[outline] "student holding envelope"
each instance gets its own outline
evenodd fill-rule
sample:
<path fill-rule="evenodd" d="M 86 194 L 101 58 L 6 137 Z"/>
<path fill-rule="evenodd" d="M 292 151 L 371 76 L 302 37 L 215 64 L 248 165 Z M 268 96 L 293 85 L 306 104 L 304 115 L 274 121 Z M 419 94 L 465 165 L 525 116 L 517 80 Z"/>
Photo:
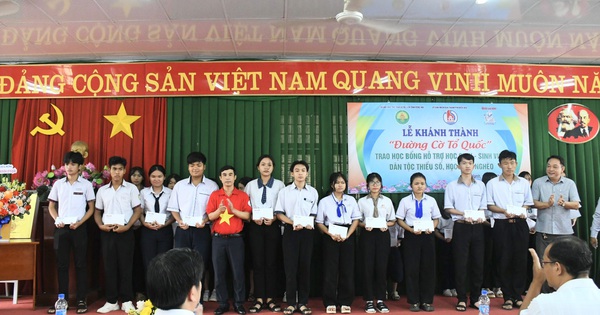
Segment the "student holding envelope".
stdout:
<path fill-rule="evenodd" d="M 362 273 L 364 277 L 363 299 L 366 301 L 365 308 L 365 313 L 375 313 L 376 310 L 382 313 L 389 313 L 389 309 L 383 301 L 385 297 L 387 281 L 387 265 L 391 242 L 388 227 L 395 225 L 394 216 L 394 207 L 390 198 L 381 195 L 382 185 L 382 177 L 377 173 L 372 173 L 367 176 L 367 186 L 369 191 L 368 195 L 359 199 L 358 203 L 359 209 L 362 215 L 359 225 L 364 228 L 360 237 L 361 255 L 364 263 L 363 264 L 364 269 Z"/>
<path fill-rule="evenodd" d="M 354 266 L 355 248 L 354 233 L 361 217 L 356 200 L 351 196 L 344 194 L 347 188 L 347 179 L 342 173 L 337 172 L 330 175 L 330 189 L 332 193 L 321 199 L 318 206 L 316 221 L 318 227 L 323 233 L 323 300 L 327 314 L 335 314 L 339 305 L 341 314 L 351 313 L 351 304 L 354 298 Z"/>
<path fill-rule="evenodd" d="M 149 264 L 152 259 L 159 254 L 170 250 L 173 246 L 173 232 L 171 225 L 175 220 L 167 209 L 169 199 L 172 191 L 163 185 L 166 173 L 165 167 L 159 165 L 154 165 L 150 167 L 148 174 L 150 180 L 151 186 L 141 190 L 140 195 L 141 206 L 143 210 L 140 220 L 143 225 L 140 242 L 144 270 L 146 271 Z"/>
<path fill-rule="evenodd" d="M 439 208 L 435 199 L 424 192 L 427 187 L 425 177 L 422 173 L 416 172 L 410 178 L 410 183 L 413 193 L 400 201 L 396 214 L 400 226 L 406 230 L 403 246 L 405 261 L 405 278 L 407 289 L 407 300 L 410 305 L 410 311 L 417 312 L 421 309 L 428 312 L 434 311 L 433 301 L 435 286 L 435 240 L 433 232 L 441 215 Z"/>

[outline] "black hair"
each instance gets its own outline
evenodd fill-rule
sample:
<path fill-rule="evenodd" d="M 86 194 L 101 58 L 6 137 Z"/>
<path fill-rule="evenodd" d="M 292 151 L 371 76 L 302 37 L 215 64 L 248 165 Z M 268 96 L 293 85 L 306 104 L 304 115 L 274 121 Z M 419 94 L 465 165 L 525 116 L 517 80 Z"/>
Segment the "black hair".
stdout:
<path fill-rule="evenodd" d="M 63 163 L 65 164 L 72 163 L 76 164 L 81 165 L 84 163 L 84 159 L 81 153 L 77 152 L 69 151 L 70 152 L 66 152 L 63 159 Z"/>
<path fill-rule="evenodd" d="M 239 180 L 238 184 L 241 184 L 245 186 L 253 179 L 249 177 L 243 177 Z"/>
<path fill-rule="evenodd" d="M 337 181 L 337 179 L 341 177 L 344 181 L 346 185 L 346 189 L 347 188 L 348 182 L 347 178 L 343 173 L 339 172 L 335 172 L 331 174 L 329 180 L 329 192 L 331 193 L 335 191 L 334 187 Z"/>
<path fill-rule="evenodd" d="M 135 166 L 131 168 L 129 172 L 129 177 L 133 176 L 137 171 L 142 178 L 142 183 L 143 183 L 146 177 L 145 178 L 145 173 L 142 167 L 138 166 Z"/>
<path fill-rule="evenodd" d="M 308 163 L 302 160 L 298 160 L 293 162 L 292 163 L 290 167 L 290 172 L 293 172 L 296 165 L 302 165 L 306 167 L 306 171 L 308 172 L 309 171 L 309 167 Z"/>
<path fill-rule="evenodd" d="M 176 181 L 177 182 L 181 180 L 182 179 L 180 175 L 175 173 L 171 174 L 165 179 L 164 186 L 167 187 L 171 180 L 171 179 L 175 179 Z"/>
<path fill-rule="evenodd" d="M 155 171 L 160 171 L 165 177 L 166 175 L 166 170 L 162 165 L 156 164 L 150 167 L 148 172 L 148 176 L 152 176 L 150 175 Z"/>
<path fill-rule="evenodd" d="M 126 167 L 127 163 L 126 159 L 124 157 L 118 156 L 113 156 L 109 158 L 108 162 L 108 166 L 111 167 L 119 164 L 123 166 L 124 167 Z"/>
<path fill-rule="evenodd" d="M 146 280 L 146 289 L 148 297 L 156 307 L 164 310 L 177 309 L 184 303 L 191 288 L 195 286 L 199 286 L 204 270 L 204 266 L 202 256 L 196 251 L 189 248 L 176 248 L 161 254 L 152 259 L 149 265 Z"/>
<path fill-rule="evenodd" d="M 460 154 L 457 159 L 458 165 L 463 160 L 475 161 L 475 159 L 473 155 L 469 153 L 462 153 L 464 154 Z"/>
<path fill-rule="evenodd" d="M 412 185 L 414 180 L 418 178 L 423 178 L 426 182 L 426 178 L 425 175 L 419 172 L 415 172 L 417 173 L 412 174 L 410 178 L 410 185 Z"/>
<path fill-rule="evenodd" d="M 515 160 L 516 162 L 516 154 L 513 152 L 508 150 L 505 150 L 501 151 L 498 158 L 500 164 L 503 161 L 501 160 L 508 159 Z"/>
<path fill-rule="evenodd" d="M 531 176 L 530 172 L 526 171 L 523 171 L 519 173 L 518 176 L 520 177 L 524 177 L 528 175 L 531 177 Z"/>
<path fill-rule="evenodd" d="M 481 179 L 483 183 L 487 185 L 488 181 L 498 176 L 496 174 L 492 172 L 487 172 L 482 175 L 482 179 Z"/>
<path fill-rule="evenodd" d="M 367 183 L 367 185 L 375 179 L 377 179 L 383 184 L 382 178 L 381 177 L 379 173 L 374 172 L 369 174 L 368 174 L 366 179 Z"/>
<path fill-rule="evenodd" d="M 187 159 L 187 164 L 192 164 L 197 162 L 201 162 L 202 164 L 206 164 L 207 159 L 205 155 L 203 153 L 199 152 L 192 152 L 188 154 Z"/>
<path fill-rule="evenodd" d="M 222 167 L 221 168 L 219 171 L 219 175 L 220 177 L 221 173 L 227 170 L 233 170 L 234 176 L 236 173 L 236 171 L 234 167 L 230 165 L 226 165 Z"/>
<path fill-rule="evenodd" d="M 593 262 L 592 253 L 586 242 L 574 236 L 566 236 L 558 238 L 549 245 L 548 253 L 547 255 L 550 260 L 557 262 L 564 266 L 568 274 L 576 278 L 580 276 L 589 274 L 589 272 Z"/>
<path fill-rule="evenodd" d="M 270 159 L 273 165 L 273 167 L 275 167 L 275 163 L 271 155 L 267 154 L 264 154 L 260 156 L 257 161 L 256 166 L 257 167 L 259 166 L 262 160 L 266 158 Z"/>
<path fill-rule="evenodd" d="M 560 163 L 564 168 L 565 164 L 564 158 L 558 155 L 551 155 L 551 156 L 547 158 L 546 163 L 548 163 L 550 159 L 555 159 L 559 160 Z"/>

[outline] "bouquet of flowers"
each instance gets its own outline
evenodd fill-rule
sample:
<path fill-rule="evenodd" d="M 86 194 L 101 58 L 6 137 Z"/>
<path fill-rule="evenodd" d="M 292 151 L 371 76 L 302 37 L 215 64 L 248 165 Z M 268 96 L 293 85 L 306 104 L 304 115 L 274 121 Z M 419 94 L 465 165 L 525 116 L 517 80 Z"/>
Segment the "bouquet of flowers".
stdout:
<path fill-rule="evenodd" d="M 50 170 L 38 171 L 34 177 L 32 188 L 37 189 L 43 186 L 52 186 L 56 180 L 66 177 L 66 171 L 64 165 L 57 169 L 53 164 Z M 102 186 L 106 180 L 110 179 L 110 173 L 108 167 L 106 166 L 101 170 L 97 170 L 93 163 L 86 163 L 81 170 L 81 176 L 91 182 L 94 188 L 98 188 Z"/>
<path fill-rule="evenodd" d="M 156 309 L 150 300 L 145 300 L 147 301 L 138 301 L 136 304 L 136 309 L 133 309 L 128 312 L 128 315 L 153 315 Z"/>
<path fill-rule="evenodd" d="M 21 218 L 26 214 L 28 214 L 31 207 L 29 197 L 25 191 L 26 185 L 25 183 L 21 183 L 17 180 L 10 181 L 5 176 L 0 183 L 0 225 L 6 224 L 12 219 L 16 217 Z"/>

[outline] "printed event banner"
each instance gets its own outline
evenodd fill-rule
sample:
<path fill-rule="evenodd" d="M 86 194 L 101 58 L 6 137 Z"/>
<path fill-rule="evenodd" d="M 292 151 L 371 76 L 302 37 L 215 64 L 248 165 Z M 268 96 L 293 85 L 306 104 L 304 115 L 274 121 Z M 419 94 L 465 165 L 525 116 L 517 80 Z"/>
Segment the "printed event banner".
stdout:
<path fill-rule="evenodd" d="M 528 122 L 527 118 L 528 110 L 527 104 L 398 103 L 348 103 L 348 127 L 349 193 L 367 193 L 366 178 L 369 173 L 378 172 L 383 178 L 383 192 L 394 193 L 410 192 L 409 178 L 414 172 L 422 172 L 427 178 L 427 192 L 442 192 L 450 181 L 457 179 L 461 172 L 457 168 L 457 156 L 466 152 L 475 156 L 475 169 L 473 173 L 476 179 L 481 179 L 482 174 L 489 172 L 500 174 L 501 170 L 498 165 L 498 156 L 501 151 L 507 149 L 516 153 L 518 165 L 516 173 L 530 169 Z"/>

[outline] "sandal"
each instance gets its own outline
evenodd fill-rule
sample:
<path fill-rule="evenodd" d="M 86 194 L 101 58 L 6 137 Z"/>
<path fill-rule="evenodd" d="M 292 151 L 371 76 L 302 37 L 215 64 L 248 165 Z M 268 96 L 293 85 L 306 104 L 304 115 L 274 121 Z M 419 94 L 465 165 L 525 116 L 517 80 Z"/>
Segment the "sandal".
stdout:
<path fill-rule="evenodd" d="M 261 302 L 256 302 L 253 306 L 248 309 L 249 311 L 249 313 L 259 313 L 263 308 L 263 303 Z"/>
<path fill-rule="evenodd" d="M 478 311 L 480 304 L 480 303 L 481 302 L 477 301 L 474 303 L 470 303 L 469 307 L 474 308 L 472 309 L 477 309 Z"/>
<path fill-rule="evenodd" d="M 515 300 L 514 302 L 514 306 L 515 305 L 520 308 L 523 303 L 523 301 L 521 300 Z"/>
<path fill-rule="evenodd" d="M 292 315 L 296 310 L 296 308 L 295 307 L 290 305 L 291 306 L 289 306 L 283 310 L 283 314 L 288 315 Z"/>
<path fill-rule="evenodd" d="M 467 302 L 462 301 L 460 302 L 458 302 L 455 308 L 457 311 L 464 312 L 467 310 L 466 303 Z"/>
<path fill-rule="evenodd" d="M 281 307 L 278 305 L 272 300 L 267 302 L 267 308 L 272 312 L 281 312 Z"/>
<path fill-rule="evenodd" d="M 88 309 L 86 301 L 80 300 L 82 301 L 78 301 L 76 308 L 76 313 L 78 314 L 82 314 L 87 313 Z"/>
<path fill-rule="evenodd" d="M 330 305 L 326 307 L 326 313 L 329 314 L 335 314 L 337 310 L 337 309 L 335 305 Z"/>
<path fill-rule="evenodd" d="M 502 308 L 505 310 L 512 310 L 513 308 L 513 301 L 511 300 L 507 300 L 502 304 Z"/>
<path fill-rule="evenodd" d="M 56 312 L 55 306 L 53 304 L 52 307 L 51 305 L 47 311 L 48 314 L 55 314 Z"/>
<path fill-rule="evenodd" d="M 312 314 L 312 310 L 305 305 L 299 305 L 299 310 L 302 315 L 310 315 Z"/>

